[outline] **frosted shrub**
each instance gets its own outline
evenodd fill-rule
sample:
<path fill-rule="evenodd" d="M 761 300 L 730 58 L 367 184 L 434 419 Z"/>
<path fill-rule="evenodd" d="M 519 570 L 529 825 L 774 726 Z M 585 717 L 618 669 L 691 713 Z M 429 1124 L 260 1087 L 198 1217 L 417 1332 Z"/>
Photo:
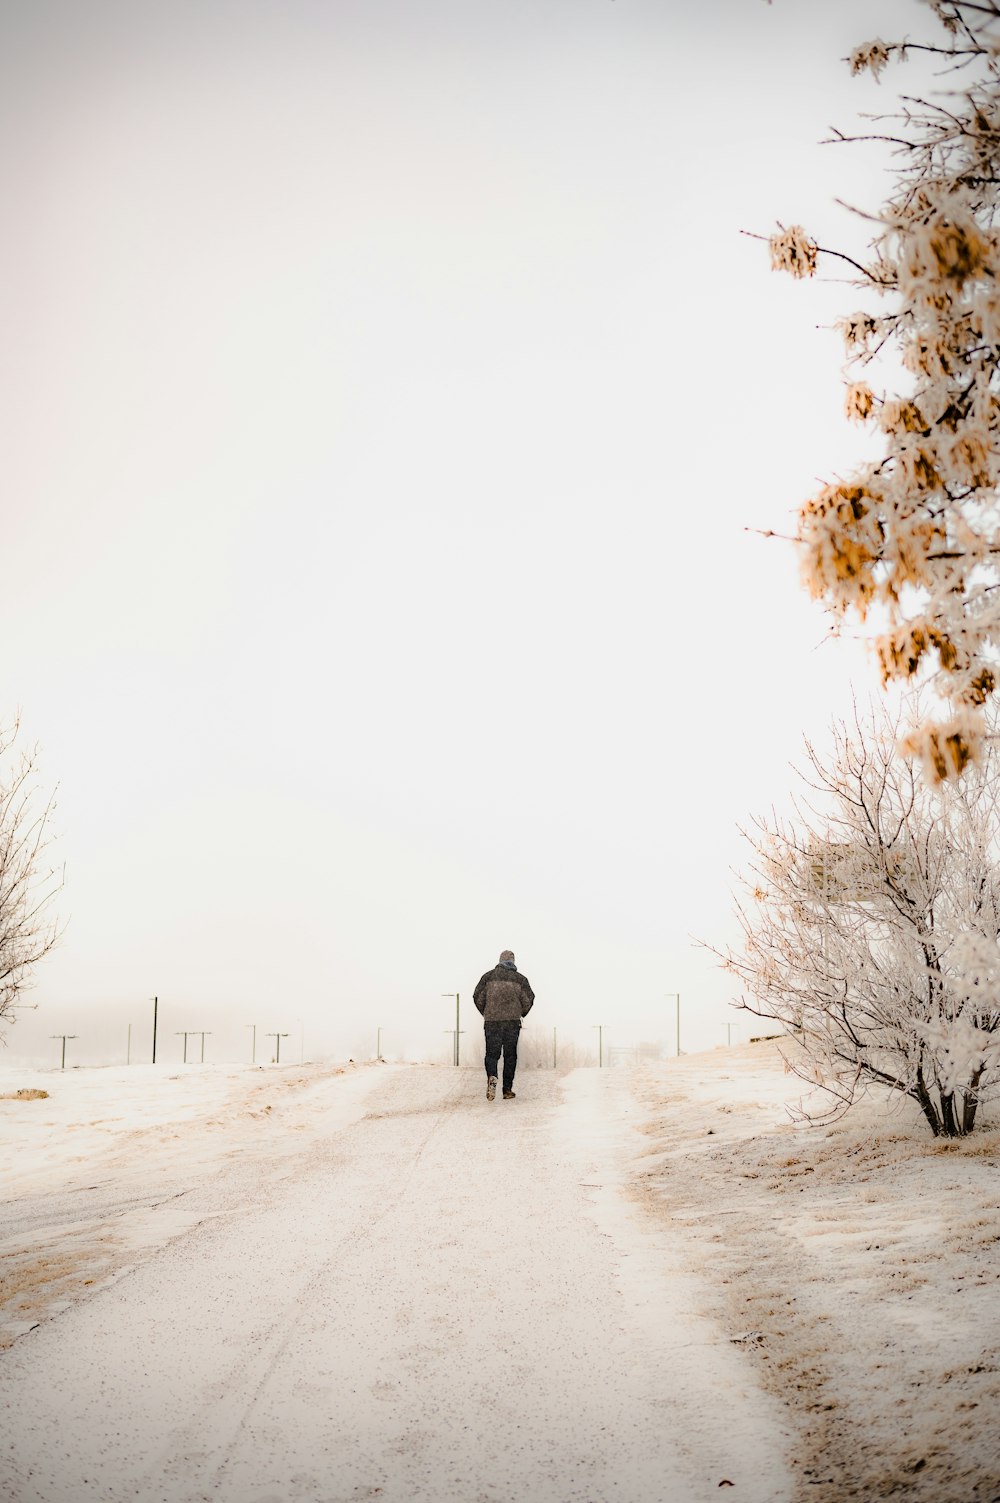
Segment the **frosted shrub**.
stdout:
<path fill-rule="evenodd" d="M 835 727 L 834 751 L 827 761 L 807 746 L 806 791 L 790 821 L 759 821 L 746 834 L 753 852 L 738 915 L 745 939 L 742 948 L 719 956 L 743 987 L 742 1007 L 785 1025 L 798 1039 L 789 1061 L 808 1081 L 826 1087 L 830 1116 L 847 1109 L 867 1082 L 880 1083 L 917 1101 L 934 1135 L 961 1136 L 972 1130 L 980 1101 L 1000 1084 L 1000 752 L 988 738 L 979 764 L 963 780 L 932 787 L 895 753 L 901 723 L 881 710 L 870 723 Z"/>
<path fill-rule="evenodd" d="M 848 61 L 852 71 L 880 74 L 909 51 L 938 54 L 945 76 L 931 101 L 904 98 L 881 136 L 899 161 L 892 193 L 874 217 L 877 228 L 865 266 L 817 245 L 801 227 L 780 228 L 770 241 L 772 266 L 800 277 L 812 275 L 823 257 L 852 261 L 860 285 L 881 301 L 877 311 L 857 311 L 840 321 L 848 359 L 846 404 L 849 417 L 872 426 L 884 439 L 882 455 L 844 482 L 828 486 L 801 507 L 797 534 L 806 588 L 838 613 L 851 612 L 868 624 L 884 680 L 932 680 L 940 709 L 917 727 L 904 749 L 922 762 L 935 783 L 956 776 L 983 756 L 984 707 L 996 696 L 1000 617 L 1000 508 L 996 491 L 1000 421 L 1000 230 L 996 221 L 1000 182 L 1000 8 L 994 0 L 930 0 L 941 30 L 926 43 L 870 41 L 856 48 Z M 900 363 L 910 382 L 903 393 L 880 388 L 877 377 L 883 353 Z"/>

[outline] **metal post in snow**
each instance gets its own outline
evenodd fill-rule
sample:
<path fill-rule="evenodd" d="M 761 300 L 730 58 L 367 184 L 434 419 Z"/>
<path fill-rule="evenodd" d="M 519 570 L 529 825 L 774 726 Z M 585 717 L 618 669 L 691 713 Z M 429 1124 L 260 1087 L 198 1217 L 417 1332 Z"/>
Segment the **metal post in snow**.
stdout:
<path fill-rule="evenodd" d="M 376 1061 L 381 1060 L 381 1046 L 380 1042 L 381 1036 L 381 1028 L 380 1025 L 377 1029 L 377 1040 Z"/>
<path fill-rule="evenodd" d="M 156 995 L 151 999 L 154 1003 L 153 1030 L 152 1059 L 152 1064 L 156 1063 L 157 1024 L 158 997 Z"/>
<path fill-rule="evenodd" d="M 453 1040 L 453 1064 L 457 1064 L 460 1062 L 454 1058 L 454 1049 L 455 1031 L 452 1027 L 443 1031 L 447 1034 L 451 1036 Z"/>
<path fill-rule="evenodd" d="M 52 1035 L 51 1038 L 56 1039 L 61 1039 L 62 1043 L 61 1056 L 61 1069 L 65 1070 L 65 1056 L 67 1039 L 75 1039 L 79 1036 L 73 1035 Z"/>
<path fill-rule="evenodd" d="M 200 1062 L 204 1064 L 204 1050 L 205 1046 L 204 1042 L 206 1035 L 210 1036 L 211 1031 L 199 1031 L 201 1038 L 201 1049 Z"/>
<path fill-rule="evenodd" d="M 592 1025 L 599 1032 L 599 1068 L 603 1068 L 603 1027 L 606 1025 Z"/>
<path fill-rule="evenodd" d="M 182 1062 L 186 1064 L 187 1054 L 187 1040 L 189 1033 L 193 1033 L 194 1031 L 182 1031 L 175 1031 L 175 1036 L 182 1036 L 184 1041 L 183 1046 L 183 1058 Z"/>
<path fill-rule="evenodd" d="M 276 1040 L 276 1052 L 275 1063 L 280 1065 L 280 1039 L 283 1037 L 288 1037 L 287 1032 L 283 1033 L 278 1032 L 266 1034 L 266 1037 L 274 1037 Z"/>
<path fill-rule="evenodd" d="M 679 1058 L 681 1052 L 680 1045 L 680 992 L 672 992 L 665 995 L 668 997 L 674 997 L 676 1002 L 676 1054 Z"/>
<path fill-rule="evenodd" d="M 459 1053 L 460 1055 L 460 1020 L 460 994 L 457 993 L 453 994 L 440 994 L 447 997 L 454 996 L 456 1003 L 456 1022 L 454 1032 L 454 1051 L 453 1064 L 458 1067 L 460 1063 Z"/>

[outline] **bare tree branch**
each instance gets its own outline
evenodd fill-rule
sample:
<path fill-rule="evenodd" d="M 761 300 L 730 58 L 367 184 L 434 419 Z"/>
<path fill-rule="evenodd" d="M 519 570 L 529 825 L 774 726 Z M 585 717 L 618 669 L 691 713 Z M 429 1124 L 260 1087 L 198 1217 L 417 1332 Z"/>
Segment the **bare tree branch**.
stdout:
<path fill-rule="evenodd" d="M 37 750 L 18 750 L 20 725 L 16 719 L 11 726 L 0 727 L 0 1020 L 13 1019 L 19 998 L 28 985 L 32 968 L 53 948 L 61 932 L 57 921 L 50 916 L 52 902 L 63 885 L 63 873 L 47 859 L 54 840 L 52 825 L 56 794 L 40 795 L 37 774 Z"/>

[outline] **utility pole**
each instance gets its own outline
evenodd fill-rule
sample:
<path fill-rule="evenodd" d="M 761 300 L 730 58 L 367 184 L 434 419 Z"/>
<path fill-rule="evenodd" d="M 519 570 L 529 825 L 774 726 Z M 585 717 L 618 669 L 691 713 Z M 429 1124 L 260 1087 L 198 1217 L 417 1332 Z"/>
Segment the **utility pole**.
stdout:
<path fill-rule="evenodd" d="M 382 1057 L 381 1054 L 381 1029 L 380 1025 L 377 1029 L 377 1038 L 376 1061 L 380 1061 Z"/>
<path fill-rule="evenodd" d="M 266 1037 L 274 1037 L 276 1040 L 276 1054 L 275 1063 L 280 1064 L 280 1039 L 283 1037 L 288 1037 L 287 1032 L 283 1033 L 278 1032 L 266 1034 Z"/>
<path fill-rule="evenodd" d="M 666 994 L 666 996 L 675 998 L 676 1004 L 676 1054 L 678 1058 L 681 1054 L 680 1041 L 680 992 L 672 992 Z"/>
<path fill-rule="evenodd" d="M 211 1031 L 195 1031 L 200 1032 L 201 1040 L 201 1049 L 200 1062 L 204 1064 L 204 1052 L 205 1046 L 204 1042 L 206 1035 L 210 1036 Z"/>
<path fill-rule="evenodd" d="M 156 1063 L 157 1025 L 158 998 L 155 996 L 151 999 L 154 1004 L 153 1027 L 152 1064 Z"/>
<path fill-rule="evenodd" d="M 458 1067 L 460 1063 L 459 1052 L 460 1054 L 460 1020 L 460 994 L 457 993 L 453 994 L 440 994 L 447 997 L 454 996 L 456 1003 L 456 1020 L 454 1032 L 454 1053 L 453 1064 Z"/>
<path fill-rule="evenodd" d="M 175 1031 L 175 1036 L 182 1036 L 184 1041 L 183 1046 L 183 1063 L 187 1063 L 187 1038 L 194 1035 L 197 1030 L 183 1031 Z"/>
<path fill-rule="evenodd" d="M 255 1066 L 256 1038 L 256 1024 L 245 1025 L 245 1026 L 252 1029 L 252 1058 L 251 1063 Z"/>
<path fill-rule="evenodd" d="M 603 1068 L 603 1030 L 605 1025 L 592 1025 L 599 1032 L 599 1068 Z"/>
<path fill-rule="evenodd" d="M 51 1038 L 56 1039 L 61 1039 L 62 1043 L 61 1060 L 61 1069 L 65 1070 L 65 1061 L 66 1045 L 67 1039 L 75 1039 L 79 1036 L 73 1035 L 52 1035 Z"/>
<path fill-rule="evenodd" d="M 731 1034 L 733 1026 L 733 1022 L 727 1021 L 725 1026 L 727 1027 L 727 1046 L 731 1046 Z"/>

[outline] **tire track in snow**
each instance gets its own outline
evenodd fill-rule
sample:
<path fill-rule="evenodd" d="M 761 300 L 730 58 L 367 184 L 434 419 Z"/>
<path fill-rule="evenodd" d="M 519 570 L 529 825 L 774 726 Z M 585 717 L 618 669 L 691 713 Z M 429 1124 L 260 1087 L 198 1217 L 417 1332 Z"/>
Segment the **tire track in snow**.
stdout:
<path fill-rule="evenodd" d="M 238 1355 L 229 1371 L 217 1382 L 214 1397 L 199 1416 L 171 1438 L 171 1447 L 193 1456 L 217 1457 L 207 1498 L 217 1497 L 233 1458 L 237 1454 L 270 1373 L 278 1366 L 296 1335 L 296 1326 L 288 1321 L 288 1310 L 307 1303 L 319 1288 L 330 1280 L 331 1270 L 341 1253 L 340 1247 L 311 1272 L 307 1271 L 305 1282 L 292 1294 L 284 1290 L 282 1305 L 264 1330 L 256 1335 L 253 1352 Z M 366 1221 L 345 1231 L 344 1241 L 357 1249 L 374 1231 L 378 1224 L 394 1212 L 417 1168 L 426 1147 L 447 1116 L 457 1108 L 464 1094 L 456 1085 L 419 1143 L 413 1161 L 401 1161 L 396 1183 L 388 1186 L 380 1208 Z M 147 1471 L 146 1484 L 148 1489 L 162 1472 L 166 1459 L 162 1454 Z M 281 1187 L 286 1195 L 300 1191 L 301 1176 Z M 365 1125 L 380 1118 L 380 1114 L 368 1113 L 354 1130 L 363 1132 Z M 310 1167 L 307 1176 L 327 1171 Z M 400 1114 L 381 1113 L 382 1120 Z"/>

